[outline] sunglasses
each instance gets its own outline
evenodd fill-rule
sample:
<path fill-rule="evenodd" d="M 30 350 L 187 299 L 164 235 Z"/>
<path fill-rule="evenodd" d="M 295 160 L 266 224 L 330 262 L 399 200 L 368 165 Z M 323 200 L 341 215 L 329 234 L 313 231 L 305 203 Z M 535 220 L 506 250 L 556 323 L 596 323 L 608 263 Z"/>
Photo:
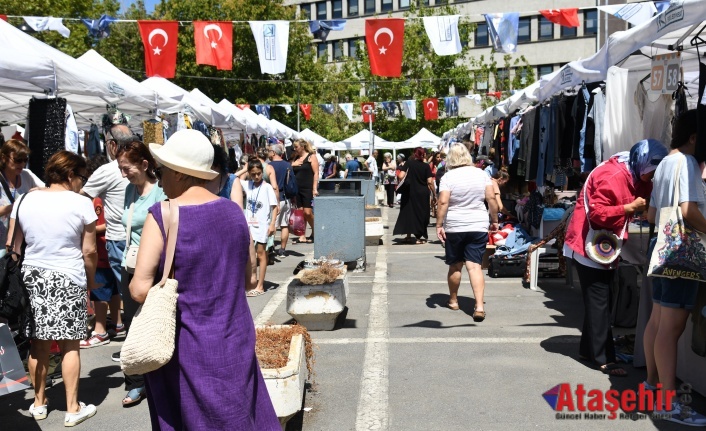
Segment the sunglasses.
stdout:
<path fill-rule="evenodd" d="M 19 164 L 24 164 L 28 162 L 28 158 L 19 158 L 19 159 L 12 157 L 11 159 L 14 163 Z"/>
<path fill-rule="evenodd" d="M 88 179 L 87 177 L 79 174 L 75 174 L 77 177 L 81 179 L 83 185 L 85 185 L 87 183 Z"/>

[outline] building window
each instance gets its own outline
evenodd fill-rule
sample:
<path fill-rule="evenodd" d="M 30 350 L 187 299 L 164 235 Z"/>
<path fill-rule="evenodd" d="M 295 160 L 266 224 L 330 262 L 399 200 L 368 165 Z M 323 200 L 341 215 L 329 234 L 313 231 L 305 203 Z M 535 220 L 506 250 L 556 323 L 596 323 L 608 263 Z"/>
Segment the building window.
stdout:
<path fill-rule="evenodd" d="M 574 27 L 569 27 L 561 26 L 560 29 L 560 34 L 561 38 L 569 38 L 576 37 L 577 35 L 577 29 Z"/>
<path fill-rule="evenodd" d="M 343 41 L 339 40 L 340 41 L 335 41 L 331 44 L 333 44 L 333 60 L 336 61 L 340 60 L 343 56 Z"/>
<path fill-rule="evenodd" d="M 325 62 L 328 62 L 328 44 L 324 42 L 325 43 L 319 43 L 317 46 L 317 56 L 319 59 L 323 57 Z"/>
<path fill-rule="evenodd" d="M 531 20 L 530 16 L 525 18 L 519 18 L 518 37 L 518 42 L 529 42 L 531 39 Z"/>
<path fill-rule="evenodd" d="M 339 19 L 343 17 L 343 13 L 342 8 L 343 10 L 342 0 L 333 0 L 332 3 L 332 18 L 335 19 Z"/>
<path fill-rule="evenodd" d="M 475 35 L 474 39 L 475 43 L 474 47 L 488 46 L 489 44 L 488 27 L 486 22 L 479 22 L 475 31 Z"/>
<path fill-rule="evenodd" d="M 476 91 L 480 91 L 483 92 L 488 90 L 488 76 L 480 72 L 475 74 L 475 85 Z"/>
<path fill-rule="evenodd" d="M 554 24 L 543 16 L 539 16 L 539 34 L 538 36 L 539 40 L 546 40 L 554 38 Z"/>
<path fill-rule="evenodd" d="M 391 0 L 382 0 L 381 7 L 381 11 L 385 12 L 388 11 L 392 11 L 393 9 L 393 1 Z"/>
<path fill-rule="evenodd" d="M 507 90 L 509 75 L 508 69 L 497 69 L 495 86 L 496 90 L 501 91 Z"/>
<path fill-rule="evenodd" d="M 399 9 L 408 9 L 410 6 L 410 0 L 399 0 Z"/>
<path fill-rule="evenodd" d="M 316 14 L 317 20 L 326 20 L 327 18 L 327 5 L 325 1 L 321 2 L 316 3 Z"/>
<path fill-rule="evenodd" d="M 311 4 L 301 4 L 300 7 L 300 12 L 301 18 L 305 19 L 306 20 L 310 20 L 311 18 Z"/>
<path fill-rule="evenodd" d="M 430 0 L 423 0 L 422 2 L 424 6 L 429 6 L 430 2 Z"/>
<path fill-rule="evenodd" d="M 454 95 L 459 96 L 466 95 L 470 92 L 468 92 L 468 88 L 462 87 L 464 86 L 454 84 Z"/>
<path fill-rule="evenodd" d="M 348 41 L 348 56 L 352 58 L 356 58 L 357 54 L 357 46 L 358 40 L 356 39 L 351 39 L 349 40 Z"/>
<path fill-rule="evenodd" d="M 584 10 L 584 35 L 597 35 L 597 10 Z"/>
<path fill-rule="evenodd" d="M 520 85 L 526 86 L 527 84 L 527 80 L 528 70 L 523 68 L 524 69 L 516 69 L 516 76 Z"/>
<path fill-rule="evenodd" d="M 553 66 L 551 65 L 541 65 L 537 67 L 538 75 L 539 79 L 540 78 L 553 72 Z"/>
<path fill-rule="evenodd" d="M 376 1 L 374 0 L 365 0 L 364 3 L 364 13 L 367 14 L 374 14 L 376 10 L 375 8 L 376 4 L 375 6 Z"/>
<path fill-rule="evenodd" d="M 348 15 L 349 17 L 358 16 L 359 12 L 358 4 L 358 0 L 348 0 Z"/>

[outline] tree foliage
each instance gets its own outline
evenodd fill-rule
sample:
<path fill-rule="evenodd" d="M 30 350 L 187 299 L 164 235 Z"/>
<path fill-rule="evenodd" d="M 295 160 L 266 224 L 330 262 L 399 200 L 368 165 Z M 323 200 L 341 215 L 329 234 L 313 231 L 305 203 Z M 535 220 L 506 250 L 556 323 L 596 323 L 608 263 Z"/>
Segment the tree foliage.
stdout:
<path fill-rule="evenodd" d="M 407 99 L 417 99 L 417 120 L 389 118 L 384 111 L 378 110 L 374 127 L 378 135 L 392 141 L 404 140 L 424 126 L 438 135 L 457 125 L 463 119 L 442 117 L 432 121 L 424 121 L 421 99 L 429 97 L 444 98 L 456 89 L 472 90 L 477 80 L 491 80 L 506 98 L 512 89 L 522 88 L 534 81 L 534 73 L 523 57 L 503 56 L 500 68 L 494 56 L 473 58 L 466 43 L 459 55 L 437 56 L 432 49 L 420 16 L 458 14 L 452 5 L 431 8 L 413 4 L 406 14 L 402 76 L 398 78 L 382 78 L 371 75 L 365 41 L 359 41 L 356 58 L 345 58 L 333 64 L 326 64 L 322 58 L 317 60 L 312 37 L 305 22 L 290 22 L 287 68 L 283 75 L 261 75 L 255 42 L 247 20 L 297 20 L 296 6 L 284 6 L 282 0 L 162 0 L 151 14 L 147 12 L 143 0 L 138 0 L 119 14 L 119 0 L 4 0 L 0 5 L 0 13 L 19 16 L 52 16 L 68 18 L 98 18 L 102 13 L 128 20 L 155 19 L 180 21 L 176 84 L 186 89 L 198 88 L 217 102 L 224 98 L 235 103 L 270 104 L 272 117 L 293 128 L 297 128 L 297 112 L 287 113 L 275 104 L 292 104 L 295 110 L 297 101 L 314 104 L 311 121 L 306 121 L 300 116 L 300 129 L 309 128 L 332 140 L 340 140 L 368 126 L 359 122 L 351 122 L 339 108 L 334 115 L 326 114 L 317 104 L 353 102 L 356 110 L 360 114 L 360 102 L 400 101 Z M 112 25 L 110 38 L 94 40 L 80 21 L 64 21 L 72 32 L 70 38 L 64 38 L 56 32 L 34 33 L 35 37 L 76 58 L 89 49 L 94 49 L 115 65 L 139 81 L 144 79 L 144 52 L 137 25 L 133 23 L 117 23 Z M 243 21 L 233 25 L 233 71 L 219 71 L 212 67 L 196 65 L 193 29 L 189 22 L 197 20 Z M 467 42 L 474 29 L 474 24 L 462 18 L 458 25 L 462 40 Z M 518 71 L 512 79 L 498 76 L 499 71 L 512 69 Z M 483 105 L 493 104 L 496 100 L 484 96 Z M 22 23 L 20 18 L 11 18 L 11 24 L 18 25 Z M 439 108 L 444 111 L 442 98 Z"/>

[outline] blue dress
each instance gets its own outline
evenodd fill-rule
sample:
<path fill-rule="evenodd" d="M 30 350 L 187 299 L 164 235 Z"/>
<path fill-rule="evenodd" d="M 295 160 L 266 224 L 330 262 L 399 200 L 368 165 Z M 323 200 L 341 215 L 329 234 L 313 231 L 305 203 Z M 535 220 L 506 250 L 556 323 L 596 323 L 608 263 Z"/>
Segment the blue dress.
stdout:
<path fill-rule="evenodd" d="M 254 325 L 245 294 L 245 267 L 248 255 L 249 236 L 247 224 L 242 210 L 231 200 L 221 199 L 201 205 L 181 206 L 175 258 L 175 277 L 178 281 L 176 340 L 174 355 L 166 366 L 145 375 L 152 428 L 162 430 L 235 430 L 280 431 L 281 427 L 273 407 L 256 358 Z M 165 237 L 160 203 L 149 208 Z M 219 229 L 203 228 L 218 225 L 229 226 L 227 236 Z M 165 256 L 162 252 L 158 274 L 161 279 Z"/>

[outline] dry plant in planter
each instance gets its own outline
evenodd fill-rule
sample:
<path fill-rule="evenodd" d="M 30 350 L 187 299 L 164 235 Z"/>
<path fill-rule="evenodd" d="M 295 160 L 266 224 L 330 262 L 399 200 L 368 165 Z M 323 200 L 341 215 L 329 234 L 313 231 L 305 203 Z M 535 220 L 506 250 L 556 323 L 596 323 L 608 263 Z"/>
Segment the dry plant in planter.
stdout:
<path fill-rule="evenodd" d="M 294 324 L 288 327 L 268 327 L 256 328 L 256 355 L 260 364 L 261 368 L 279 368 L 283 367 L 287 364 L 291 340 L 294 335 L 301 334 L 305 342 L 305 352 L 308 375 L 308 379 L 312 381 L 313 373 L 313 366 L 315 362 L 312 340 L 306 328 L 300 325 Z"/>
<path fill-rule="evenodd" d="M 316 268 L 312 269 L 303 270 L 300 276 L 300 280 L 303 285 L 313 285 L 330 284 L 334 282 L 337 278 L 343 274 L 343 269 L 340 268 L 328 261 L 324 261 L 317 266 Z"/>

